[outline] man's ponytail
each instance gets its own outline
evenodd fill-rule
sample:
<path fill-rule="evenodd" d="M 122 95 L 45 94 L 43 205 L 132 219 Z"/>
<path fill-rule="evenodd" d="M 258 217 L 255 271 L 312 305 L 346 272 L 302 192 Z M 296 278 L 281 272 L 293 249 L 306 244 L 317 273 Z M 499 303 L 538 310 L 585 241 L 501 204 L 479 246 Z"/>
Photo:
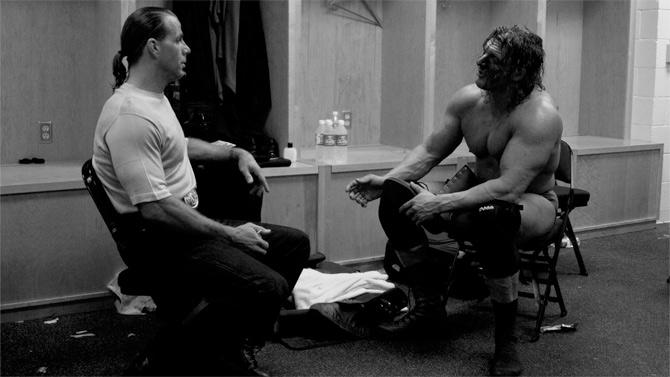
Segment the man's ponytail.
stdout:
<path fill-rule="evenodd" d="M 113 74 L 115 78 L 115 82 L 113 88 L 114 90 L 121 86 L 125 82 L 127 78 L 127 71 L 125 66 L 123 63 L 123 55 L 121 50 L 113 57 Z"/>

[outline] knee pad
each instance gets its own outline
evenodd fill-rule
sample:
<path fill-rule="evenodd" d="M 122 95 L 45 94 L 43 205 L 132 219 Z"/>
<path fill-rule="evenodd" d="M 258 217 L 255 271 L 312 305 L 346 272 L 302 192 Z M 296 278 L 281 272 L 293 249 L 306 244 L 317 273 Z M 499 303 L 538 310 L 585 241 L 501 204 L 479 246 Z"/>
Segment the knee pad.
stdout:
<path fill-rule="evenodd" d="M 454 211 L 448 223 L 448 231 L 452 237 L 459 240 L 470 241 L 475 247 L 488 275 L 497 277 L 510 275 L 518 271 L 517 236 L 521 221 L 520 211 L 523 207 L 516 204 L 498 200 L 494 200 L 472 209 L 461 211 Z"/>

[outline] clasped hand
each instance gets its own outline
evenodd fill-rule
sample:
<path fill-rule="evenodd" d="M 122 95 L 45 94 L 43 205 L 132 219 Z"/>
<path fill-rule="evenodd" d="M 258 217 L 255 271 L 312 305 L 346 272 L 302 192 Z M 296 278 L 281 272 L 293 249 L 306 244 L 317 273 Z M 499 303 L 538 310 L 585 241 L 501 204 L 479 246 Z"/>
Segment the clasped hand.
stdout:
<path fill-rule="evenodd" d="M 261 237 L 270 234 L 271 230 L 250 222 L 239 226 L 235 227 L 232 236 L 232 242 L 246 249 L 265 255 L 270 244 Z"/>

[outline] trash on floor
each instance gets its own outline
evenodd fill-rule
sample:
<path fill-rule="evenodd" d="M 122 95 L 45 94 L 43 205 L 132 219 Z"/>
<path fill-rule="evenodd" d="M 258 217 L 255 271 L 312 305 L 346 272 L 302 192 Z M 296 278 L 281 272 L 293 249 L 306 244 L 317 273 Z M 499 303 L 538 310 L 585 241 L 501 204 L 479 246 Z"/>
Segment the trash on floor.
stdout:
<path fill-rule="evenodd" d="M 45 320 L 44 323 L 44 324 L 48 324 L 49 325 L 57 323 L 59 319 L 57 316 L 56 318 L 54 318 L 49 320 Z"/>
<path fill-rule="evenodd" d="M 82 330 L 78 331 L 74 334 L 70 335 L 70 337 L 74 338 L 91 337 L 96 335 L 93 333 L 91 333 L 86 330 Z"/>
<path fill-rule="evenodd" d="M 572 323 L 574 324 L 560 324 L 547 326 L 543 326 L 539 329 L 541 333 L 554 332 L 572 332 L 577 330 L 577 323 Z"/>

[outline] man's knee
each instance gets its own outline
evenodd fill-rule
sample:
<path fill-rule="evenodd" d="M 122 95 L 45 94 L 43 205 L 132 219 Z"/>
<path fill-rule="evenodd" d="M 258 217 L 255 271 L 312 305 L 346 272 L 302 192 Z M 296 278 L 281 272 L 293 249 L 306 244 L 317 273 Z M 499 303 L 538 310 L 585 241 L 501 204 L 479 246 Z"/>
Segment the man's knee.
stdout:
<path fill-rule="evenodd" d="M 255 298 L 251 301 L 261 306 L 267 306 L 271 308 L 278 307 L 284 302 L 291 292 L 287 280 L 277 273 L 272 273 L 255 282 L 251 288 L 253 292 L 249 292 L 249 295 Z"/>
<path fill-rule="evenodd" d="M 447 226 L 447 230 L 453 238 L 465 241 L 469 241 L 473 244 L 480 256 L 482 263 L 487 270 L 487 274 L 494 277 L 502 277 L 509 276 L 518 271 L 517 239 L 521 221 L 520 206 L 515 204 L 496 200 L 467 211 L 457 211 L 453 213 Z"/>
<path fill-rule="evenodd" d="M 489 289 L 492 300 L 501 304 L 512 302 L 518 298 L 519 273 L 517 272 L 509 276 L 497 278 L 487 276 L 486 281 L 487 286 Z"/>

